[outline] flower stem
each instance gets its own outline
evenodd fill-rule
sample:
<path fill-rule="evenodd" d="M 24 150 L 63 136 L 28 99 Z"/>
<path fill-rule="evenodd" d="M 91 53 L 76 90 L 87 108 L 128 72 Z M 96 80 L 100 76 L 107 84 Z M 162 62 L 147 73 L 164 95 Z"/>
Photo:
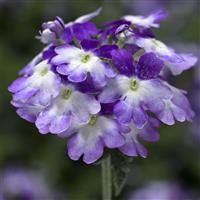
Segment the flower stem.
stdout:
<path fill-rule="evenodd" d="M 102 175 L 102 196 L 103 196 L 102 200 L 112 200 L 112 182 L 111 165 L 111 157 L 110 155 L 108 156 L 103 160 L 102 161 L 101 165 Z"/>

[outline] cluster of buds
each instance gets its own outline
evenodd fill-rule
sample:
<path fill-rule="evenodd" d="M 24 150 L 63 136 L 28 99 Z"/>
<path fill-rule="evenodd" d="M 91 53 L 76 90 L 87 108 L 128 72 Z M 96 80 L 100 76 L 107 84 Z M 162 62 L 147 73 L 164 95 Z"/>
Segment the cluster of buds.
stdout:
<path fill-rule="evenodd" d="M 16 107 L 18 115 L 24 119 L 35 124 L 41 134 L 54 134 L 60 137 L 67 138 L 67 149 L 69 157 L 73 160 L 78 160 L 81 156 L 84 162 L 88 164 L 95 162 L 103 155 L 104 147 L 111 149 L 117 149 L 127 156 L 147 156 L 147 149 L 141 144 L 140 139 L 151 142 L 159 140 L 159 134 L 157 130 L 162 122 L 167 125 L 173 125 L 176 120 L 180 122 L 189 121 L 193 118 L 194 114 L 186 97 L 186 92 L 169 84 L 164 75 L 168 69 L 172 75 L 178 75 L 195 65 L 198 59 L 190 54 L 179 54 L 156 38 L 151 28 L 158 28 L 160 21 L 167 17 L 167 12 L 160 10 L 152 13 L 148 16 L 125 16 L 118 20 L 105 23 L 99 28 L 90 20 L 100 14 L 101 8 L 96 11 L 80 17 L 73 22 L 65 24 L 61 18 L 57 17 L 55 21 L 44 23 L 39 37 L 40 41 L 47 45 L 20 73 L 21 77 L 14 81 L 9 87 L 9 91 L 13 94 L 12 105 Z"/>

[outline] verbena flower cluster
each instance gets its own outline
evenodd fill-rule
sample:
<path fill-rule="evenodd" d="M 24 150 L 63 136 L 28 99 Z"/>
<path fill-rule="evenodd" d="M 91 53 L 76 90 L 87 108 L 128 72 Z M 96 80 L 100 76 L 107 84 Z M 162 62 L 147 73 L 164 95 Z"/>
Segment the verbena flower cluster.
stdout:
<path fill-rule="evenodd" d="M 80 17 L 73 22 L 65 24 L 59 16 L 53 21 L 43 23 L 39 38 L 46 46 L 20 73 L 21 77 L 14 81 L 9 87 L 9 91 L 13 93 L 12 105 L 16 107 L 18 115 L 24 119 L 35 124 L 41 134 L 49 133 L 68 138 L 67 142 L 68 156 L 75 161 L 82 157 L 84 162 L 88 164 L 95 162 L 103 155 L 104 147 L 111 149 L 116 148 L 127 156 L 147 156 L 147 149 L 140 143 L 141 139 L 151 142 L 157 141 L 159 137 L 158 129 L 161 122 L 167 125 L 173 125 L 176 120 L 182 122 L 191 120 L 194 114 L 186 97 L 186 92 L 170 85 L 163 75 L 169 69 L 173 75 L 178 75 L 190 68 L 196 63 L 197 59 L 190 54 L 179 54 L 156 38 L 151 28 L 159 28 L 159 22 L 167 17 L 167 12 L 160 10 L 152 13 L 148 16 L 125 16 L 118 20 L 107 22 L 98 27 L 90 20 L 100 14 L 101 8 L 96 11 Z"/>

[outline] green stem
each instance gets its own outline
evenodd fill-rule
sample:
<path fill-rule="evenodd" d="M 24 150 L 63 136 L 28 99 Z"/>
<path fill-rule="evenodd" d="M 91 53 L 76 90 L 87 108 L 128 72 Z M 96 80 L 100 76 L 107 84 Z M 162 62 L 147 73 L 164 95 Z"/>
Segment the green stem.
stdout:
<path fill-rule="evenodd" d="M 111 157 L 110 155 L 103 160 L 102 161 L 101 165 L 102 173 L 102 196 L 103 196 L 102 200 L 112 200 L 112 183 L 111 166 Z"/>

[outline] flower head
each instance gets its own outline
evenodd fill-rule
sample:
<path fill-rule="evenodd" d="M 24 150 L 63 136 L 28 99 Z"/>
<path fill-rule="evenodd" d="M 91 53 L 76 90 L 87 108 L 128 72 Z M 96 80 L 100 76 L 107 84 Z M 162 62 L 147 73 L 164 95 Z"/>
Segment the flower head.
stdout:
<path fill-rule="evenodd" d="M 98 27 L 90 20 L 100 14 L 101 8 L 74 21 L 65 24 L 58 16 L 55 21 L 44 23 L 40 38 L 47 46 L 20 72 L 21 76 L 9 86 L 9 91 L 13 94 L 12 105 L 16 107 L 18 115 L 24 119 L 35 124 L 41 134 L 55 134 L 60 137 L 67 138 L 67 152 L 71 159 L 77 160 L 82 157 L 84 162 L 88 164 L 95 162 L 103 155 L 104 148 L 117 149 L 127 156 L 147 156 L 147 149 L 140 143 L 140 139 L 151 142 L 157 141 L 159 137 L 157 130 L 161 122 L 172 126 L 176 120 L 180 122 L 191 121 L 194 115 L 185 92 L 169 84 L 163 77 L 163 70 L 167 67 L 176 75 L 193 66 L 197 59 L 189 54 L 179 54 L 158 40 L 150 28 L 159 26 L 159 22 L 167 16 L 165 11 L 155 12 L 146 17 L 138 16 L 126 16 L 121 19 L 106 23 L 102 27 Z"/>

